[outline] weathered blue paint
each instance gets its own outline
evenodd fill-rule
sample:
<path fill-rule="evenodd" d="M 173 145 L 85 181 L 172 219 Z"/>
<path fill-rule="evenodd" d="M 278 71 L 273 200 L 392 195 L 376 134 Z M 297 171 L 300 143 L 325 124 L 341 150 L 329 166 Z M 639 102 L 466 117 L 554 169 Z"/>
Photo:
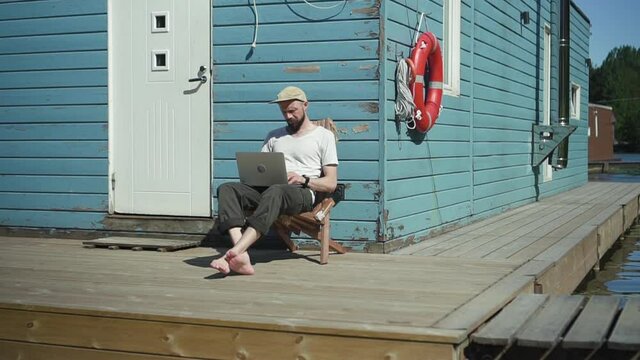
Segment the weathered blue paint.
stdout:
<path fill-rule="evenodd" d="M 96 229 L 102 228 L 101 222 L 108 210 L 107 160 L 108 156 L 107 105 L 107 2 L 103 0 L 64 0 L 66 1 L 10 2 L 0 4 L 0 222 L 3 226 Z"/>
<path fill-rule="evenodd" d="M 312 118 L 332 117 L 339 131 L 340 181 L 347 185 L 346 198 L 333 212 L 332 236 L 361 251 L 377 242 L 415 240 L 448 226 L 464 224 L 476 218 L 491 215 L 582 184 L 587 178 L 587 143 L 588 75 L 584 60 L 588 57 L 589 23 L 573 6 L 571 14 L 571 81 L 582 87 L 580 117 L 570 121 L 579 128 L 571 137 L 569 169 L 553 173 L 553 181 L 544 183 L 531 166 L 531 127 L 542 120 L 542 48 L 544 23 L 552 27 L 552 119 L 557 118 L 558 0 L 518 1 L 483 0 L 461 2 L 461 42 L 460 95 L 443 97 L 444 108 L 435 128 L 422 137 L 408 132 L 394 120 L 396 57 L 409 55 L 417 22 L 416 11 L 426 12 L 429 29 L 442 39 L 443 1 L 376 0 L 352 0 L 331 10 L 317 10 L 300 1 L 258 0 L 259 26 L 257 48 L 251 48 L 254 31 L 254 10 L 247 0 L 225 0 L 212 3 L 213 165 L 212 188 L 237 179 L 235 152 L 259 149 L 267 130 L 284 124 L 277 106 L 268 103 L 282 87 L 293 83 L 305 89 L 311 101 L 309 113 Z M 35 2 L 0 2 L 0 225 L 19 227 L 104 229 L 108 198 L 107 0 L 47 0 Z M 523 25 L 520 21 L 520 11 L 530 11 L 531 24 Z M 215 214 L 218 200 L 213 196 L 211 203 Z"/>
<path fill-rule="evenodd" d="M 215 2 L 213 8 L 213 122 L 214 126 L 213 163 L 214 186 L 237 178 L 234 152 L 259 149 L 267 129 L 283 126 L 284 122 L 277 106 L 269 103 L 280 89 L 289 84 L 294 84 L 304 88 L 310 100 L 309 116 L 315 119 L 331 116 L 338 126 L 339 180 L 347 185 L 346 198 L 332 213 L 332 235 L 333 239 L 369 241 L 376 241 L 380 209 L 379 189 L 381 145 L 379 93 L 380 81 L 379 41 L 380 23 L 376 1 L 370 0 L 347 1 L 344 9 L 316 10 L 302 2 L 258 1 L 258 9 L 260 24 L 256 49 L 250 48 L 254 29 L 252 8 L 243 1 Z"/>
<path fill-rule="evenodd" d="M 436 126 L 417 144 L 408 140 L 404 130 L 396 131 L 392 113 L 393 97 L 388 94 L 385 111 L 389 124 L 386 128 L 387 151 L 396 155 L 388 161 L 389 171 L 383 189 L 393 189 L 396 194 L 385 203 L 387 226 L 386 234 L 396 238 L 419 238 L 450 223 L 465 223 L 469 216 L 489 216 L 510 207 L 533 201 L 539 196 L 545 196 L 583 184 L 586 180 L 586 121 L 574 121 L 580 129 L 571 137 L 569 169 L 554 173 L 554 180 L 543 185 L 531 168 L 531 125 L 540 121 L 542 114 L 542 39 L 544 22 L 552 27 L 553 36 L 552 43 L 557 45 L 557 0 L 536 2 L 463 1 L 461 11 L 461 76 L 460 97 L 444 96 L 443 103 L 445 108 Z M 393 83 L 396 55 L 409 53 L 417 20 L 413 11 L 429 13 L 429 29 L 442 39 L 442 8 L 440 3 L 420 3 L 396 0 L 386 2 L 388 19 L 386 28 L 387 70 L 388 88 Z M 588 56 L 588 22 L 572 8 L 571 80 L 582 87 L 583 110 L 588 92 L 588 74 L 584 61 Z M 557 118 L 557 55 L 555 51 L 552 55 L 552 119 Z M 425 187 L 438 196 L 428 197 L 418 190 L 414 192 L 397 190 L 399 184 Z M 520 11 L 530 11 L 532 22 L 528 25 L 520 24 Z M 457 182 L 439 181 L 438 177 L 456 173 Z"/>

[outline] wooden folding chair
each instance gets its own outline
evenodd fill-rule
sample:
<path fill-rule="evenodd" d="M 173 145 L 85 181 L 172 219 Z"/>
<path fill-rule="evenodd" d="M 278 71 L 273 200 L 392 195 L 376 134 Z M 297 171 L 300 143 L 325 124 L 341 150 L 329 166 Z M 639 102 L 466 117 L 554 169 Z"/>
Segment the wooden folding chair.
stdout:
<path fill-rule="evenodd" d="M 327 264 L 330 248 L 341 254 L 346 252 L 346 249 L 330 238 L 330 217 L 331 211 L 337 202 L 344 199 L 344 194 L 345 188 L 344 184 L 339 184 L 333 193 L 316 193 L 316 204 L 310 212 L 303 213 L 296 215 L 281 215 L 275 223 L 274 226 L 277 233 L 292 252 L 299 249 L 291 239 L 290 234 L 292 232 L 297 234 L 304 233 L 320 242 L 321 247 L 320 264 Z M 314 121 L 316 125 L 324 127 L 333 132 L 337 139 L 337 129 L 331 118 Z"/>

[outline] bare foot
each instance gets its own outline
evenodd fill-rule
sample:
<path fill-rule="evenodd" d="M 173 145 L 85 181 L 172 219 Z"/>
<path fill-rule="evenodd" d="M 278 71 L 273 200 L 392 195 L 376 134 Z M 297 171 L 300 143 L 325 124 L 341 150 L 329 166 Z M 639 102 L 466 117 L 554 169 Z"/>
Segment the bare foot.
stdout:
<path fill-rule="evenodd" d="M 214 268 L 215 269 L 221 273 L 227 275 L 230 271 L 230 266 L 225 256 L 219 258 L 212 261 L 210 265 L 210 267 Z"/>
<path fill-rule="evenodd" d="M 238 255 L 233 250 L 229 250 L 224 257 L 227 262 L 230 269 L 235 272 L 242 275 L 252 275 L 256 272 L 250 261 L 250 257 L 246 251 Z"/>

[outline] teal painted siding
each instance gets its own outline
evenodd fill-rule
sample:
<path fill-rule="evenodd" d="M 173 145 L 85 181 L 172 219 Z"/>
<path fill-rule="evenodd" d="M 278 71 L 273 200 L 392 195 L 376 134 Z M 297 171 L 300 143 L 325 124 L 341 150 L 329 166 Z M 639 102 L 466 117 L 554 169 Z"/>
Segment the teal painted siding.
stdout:
<path fill-rule="evenodd" d="M 339 4 L 335 9 L 316 9 L 300 0 L 257 0 L 259 21 L 257 47 L 251 48 L 255 29 L 253 4 L 246 0 L 212 1 L 212 59 L 213 189 L 237 178 L 235 152 L 258 150 L 267 131 L 285 124 L 277 106 L 268 103 L 282 87 L 292 84 L 304 88 L 310 99 L 311 118 L 333 117 L 339 129 L 339 181 L 347 185 L 346 198 L 334 211 L 332 237 L 362 251 L 383 241 L 419 239 L 453 225 L 459 225 L 581 185 L 587 180 L 587 144 L 588 76 L 585 60 L 588 56 L 590 24 L 573 6 L 571 14 L 571 81 L 581 87 L 581 116 L 570 121 L 579 128 L 570 138 L 569 169 L 553 172 L 553 180 L 545 183 L 531 166 L 531 128 L 542 119 L 542 51 L 544 23 L 552 27 L 551 118 L 557 121 L 558 0 L 461 0 L 461 29 L 460 95 L 444 95 L 442 112 L 436 126 L 424 136 L 409 132 L 394 120 L 396 58 L 409 56 L 418 19 L 416 11 L 428 14 L 428 29 L 443 38 L 443 0 L 362 0 L 314 2 L 323 6 Z M 108 137 L 107 0 L 0 1 L 0 225 L 22 227 L 101 229 L 108 210 Z M 520 11 L 530 11 L 531 24 L 520 24 Z M 214 195 L 212 206 L 217 213 L 217 200 Z"/>
<path fill-rule="evenodd" d="M 420 1 L 392 0 L 386 2 L 387 8 L 385 16 L 387 93 L 386 98 L 386 144 L 388 160 L 384 185 L 386 220 L 383 227 L 386 240 L 412 236 L 417 237 L 446 224 L 462 221 L 472 215 L 472 189 L 473 179 L 470 165 L 472 153 L 470 112 L 472 105 L 472 77 L 470 57 L 472 43 L 470 39 L 471 7 L 467 4 L 461 4 L 461 43 L 460 96 L 443 96 L 443 109 L 435 127 L 422 137 L 409 133 L 404 124 L 396 125 L 394 113 L 395 87 L 395 72 L 398 56 L 408 57 L 412 46 L 418 21 L 416 11 L 430 14 L 426 20 L 428 28 L 441 40 L 443 35 L 443 16 L 442 1 Z"/>
<path fill-rule="evenodd" d="M 234 155 L 238 151 L 255 151 L 260 148 L 267 131 L 285 124 L 277 105 L 269 104 L 280 89 L 290 84 L 299 86 L 305 90 L 310 100 L 309 116 L 313 119 L 332 117 L 339 130 L 338 154 L 340 162 L 338 181 L 347 185 L 346 198 L 334 211 L 332 216 L 332 238 L 339 240 L 355 241 L 352 246 L 362 248 L 370 241 L 376 241 L 379 213 L 379 124 L 379 13 L 375 0 L 354 0 L 332 9 L 316 9 L 301 1 L 256 1 L 260 24 L 258 30 L 257 47 L 252 49 L 255 19 L 252 6 L 248 6 L 246 1 L 229 0 L 224 2 L 213 2 L 213 122 L 214 126 L 213 159 L 214 189 L 224 182 L 238 179 Z M 326 7 L 336 2 L 319 4 Z M 218 203 L 214 198 L 214 211 Z"/>
<path fill-rule="evenodd" d="M 395 93 L 394 82 L 397 56 L 409 54 L 418 19 L 414 11 L 427 12 L 429 29 L 442 40 L 442 6 L 440 1 L 419 3 L 402 0 L 387 1 L 387 10 L 385 14 L 387 100 L 385 104 L 387 153 L 388 161 L 383 189 L 385 194 L 384 211 L 386 215 L 385 240 L 419 238 L 452 224 L 464 224 L 474 219 L 488 216 L 585 183 L 587 179 L 586 124 L 586 110 L 588 94 L 588 74 L 584 59 L 588 58 L 589 22 L 572 7 L 571 20 L 571 81 L 581 86 L 581 120 L 571 120 L 579 128 L 570 138 L 569 169 L 554 172 L 552 181 L 544 183 L 530 165 L 531 153 L 532 125 L 542 121 L 542 72 L 544 23 L 552 27 L 551 112 L 552 123 L 557 121 L 557 109 L 559 1 L 512 1 L 486 0 L 461 2 L 461 83 L 459 96 L 444 95 L 444 108 L 436 126 L 422 138 L 409 135 L 403 127 L 397 130 L 393 112 Z M 520 23 L 520 11 L 529 11 L 531 22 L 527 26 Z"/>
<path fill-rule="evenodd" d="M 107 93 L 107 0 L 51 0 L 47 1 L 20 1 L 0 3 L 0 225 L 54 228 L 99 228 L 108 208 L 108 191 L 107 170 L 108 166 Z"/>

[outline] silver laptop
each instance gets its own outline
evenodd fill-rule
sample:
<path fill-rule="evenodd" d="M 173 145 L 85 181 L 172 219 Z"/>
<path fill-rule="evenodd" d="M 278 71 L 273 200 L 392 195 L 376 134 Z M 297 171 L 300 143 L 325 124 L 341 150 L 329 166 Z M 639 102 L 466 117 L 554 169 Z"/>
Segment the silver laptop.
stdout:
<path fill-rule="evenodd" d="M 277 152 L 237 152 L 236 157 L 240 181 L 246 185 L 260 187 L 267 187 L 276 184 L 287 184 L 287 173 L 285 163 L 284 154 Z"/>

